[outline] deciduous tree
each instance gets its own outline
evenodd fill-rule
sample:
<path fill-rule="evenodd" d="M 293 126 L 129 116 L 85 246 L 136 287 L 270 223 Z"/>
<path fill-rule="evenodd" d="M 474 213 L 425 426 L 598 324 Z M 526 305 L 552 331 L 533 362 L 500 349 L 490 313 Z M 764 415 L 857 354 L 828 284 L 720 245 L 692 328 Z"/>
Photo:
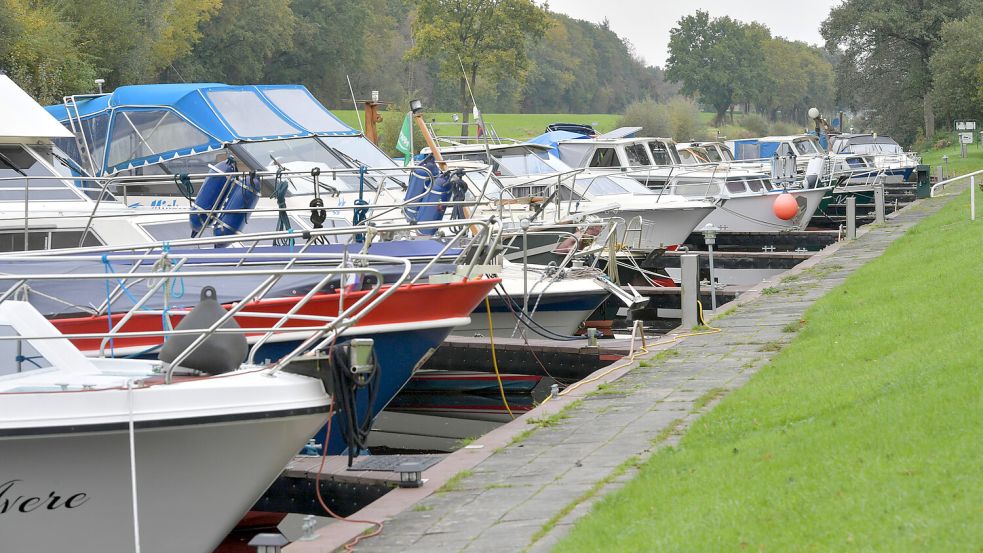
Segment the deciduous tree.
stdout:
<path fill-rule="evenodd" d="M 513 78 L 521 88 L 529 63 L 527 52 L 528 43 L 542 36 L 548 27 L 547 11 L 528 0 L 420 0 L 413 28 L 414 47 L 407 53 L 407 59 L 431 59 L 440 62 L 440 77 L 459 81 L 459 96 L 463 115 L 462 134 L 468 134 L 468 122 L 472 105 L 462 67 L 474 87 L 480 76 L 488 79 Z"/>
<path fill-rule="evenodd" d="M 669 53 L 666 69 L 666 79 L 682 83 L 683 94 L 698 96 L 703 103 L 713 107 L 716 113 L 716 124 L 721 123 L 727 111 L 735 102 L 748 100 L 754 96 L 765 75 L 764 55 L 762 49 L 762 42 L 770 37 L 765 28 L 756 24 L 745 24 L 727 17 L 711 19 L 706 11 L 698 11 L 693 15 L 683 17 L 670 32 Z"/>
<path fill-rule="evenodd" d="M 934 103 L 932 97 L 932 75 L 929 67 L 930 59 L 941 42 L 942 29 L 945 22 L 959 17 L 970 0 L 847 0 L 832 9 L 820 28 L 828 50 L 844 49 L 843 67 L 839 68 L 837 84 L 841 97 L 851 101 L 857 109 L 874 110 L 874 119 L 881 128 L 903 136 L 895 137 L 909 142 L 914 139 L 912 128 L 917 126 L 912 119 L 921 119 L 926 136 L 933 136 L 935 129 Z"/>

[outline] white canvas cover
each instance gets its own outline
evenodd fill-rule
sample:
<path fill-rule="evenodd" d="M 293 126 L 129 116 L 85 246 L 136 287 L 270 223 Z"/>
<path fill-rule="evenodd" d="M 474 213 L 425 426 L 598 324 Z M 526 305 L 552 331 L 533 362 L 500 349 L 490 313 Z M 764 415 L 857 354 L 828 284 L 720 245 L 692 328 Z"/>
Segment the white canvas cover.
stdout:
<path fill-rule="evenodd" d="M 17 138 L 27 138 L 31 139 L 44 138 L 72 138 L 71 132 L 62 125 L 29 95 L 24 91 L 6 75 L 0 74 L 0 139 Z"/>

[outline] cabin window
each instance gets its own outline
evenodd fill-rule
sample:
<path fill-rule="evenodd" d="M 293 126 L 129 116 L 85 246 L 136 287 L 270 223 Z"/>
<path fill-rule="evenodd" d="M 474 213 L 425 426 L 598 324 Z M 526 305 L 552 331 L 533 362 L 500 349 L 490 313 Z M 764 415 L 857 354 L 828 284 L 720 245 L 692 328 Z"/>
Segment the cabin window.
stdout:
<path fill-rule="evenodd" d="M 704 151 L 709 161 L 714 162 L 721 162 L 722 160 L 720 155 L 716 148 L 711 145 L 705 148 Z"/>
<path fill-rule="evenodd" d="M 118 111 L 114 118 L 109 149 L 108 166 L 112 167 L 129 161 L 208 144 L 212 141 L 207 135 L 168 110 L 148 110 L 146 111 Z"/>
<path fill-rule="evenodd" d="M 597 148 L 592 157 L 589 166 L 592 167 L 620 167 L 620 163 L 616 154 L 616 151 L 612 148 Z"/>
<path fill-rule="evenodd" d="M 750 191 L 755 192 L 761 192 L 763 189 L 762 181 L 759 179 L 747 179 L 747 185 Z"/>
<path fill-rule="evenodd" d="M 720 179 L 714 179 L 713 181 L 706 179 L 690 178 L 676 180 L 673 187 L 673 193 L 688 197 L 706 197 L 715 196 L 720 193 Z"/>
<path fill-rule="evenodd" d="M 51 367 L 51 363 L 32 346 L 30 341 L 24 340 L 1 339 L 0 344 L 0 376 L 15 374 Z M 10 325 L 0 325 L 0 337 L 11 337 L 21 335 Z"/>
<path fill-rule="evenodd" d="M 62 231 L 58 230 L 29 230 L 28 235 L 28 249 L 32 251 L 67 248 L 75 248 L 80 246 L 80 241 L 82 247 L 92 247 L 105 245 L 100 238 L 91 230 L 86 234 L 84 242 L 82 239 L 83 232 L 79 230 Z M 24 244 L 24 231 L 8 231 L 0 233 L 0 252 L 12 252 L 25 251 Z"/>
<path fill-rule="evenodd" d="M 70 189 L 64 181 L 49 177 L 54 177 L 58 176 L 38 158 L 19 145 L 0 145 L 0 201 L 49 200 L 80 200 L 80 196 Z M 31 177 L 48 177 L 50 178 L 36 178 L 32 180 Z"/>
<path fill-rule="evenodd" d="M 672 154 L 665 143 L 654 141 L 648 143 L 651 154 L 654 161 L 655 165 L 672 165 L 676 163 Z"/>
<path fill-rule="evenodd" d="M 629 144 L 625 146 L 625 151 L 629 166 L 647 166 L 651 165 L 646 149 L 645 144 Z"/>
<path fill-rule="evenodd" d="M 728 179 L 726 183 L 727 190 L 731 193 L 743 193 L 747 191 L 744 181 L 739 179 Z"/>

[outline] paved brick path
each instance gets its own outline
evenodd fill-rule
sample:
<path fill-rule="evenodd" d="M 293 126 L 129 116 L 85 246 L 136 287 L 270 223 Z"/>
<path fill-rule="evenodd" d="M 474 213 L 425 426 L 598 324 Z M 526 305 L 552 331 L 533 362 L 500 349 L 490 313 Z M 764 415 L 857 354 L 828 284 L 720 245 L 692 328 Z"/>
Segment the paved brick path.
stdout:
<path fill-rule="evenodd" d="M 946 198 L 919 201 L 878 226 L 872 226 L 857 240 L 821 254 L 774 282 L 761 284 L 763 292 L 739 299 L 739 308 L 711 323 L 723 332 L 686 338 L 668 351 L 659 354 L 565 411 L 565 418 L 488 457 L 449 490 L 434 494 L 387 522 L 383 534 L 358 544 L 358 551 L 383 552 L 459 552 L 548 551 L 590 507 L 592 501 L 631 478 L 635 471 L 629 459 L 644 457 L 663 444 L 674 442 L 691 421 L 711 407 L 721 395 L 742 385 L 795 335 L 791 329 L 813 303 L 864 264 L 877 257 L 909 228 L 944 205 Z"/>

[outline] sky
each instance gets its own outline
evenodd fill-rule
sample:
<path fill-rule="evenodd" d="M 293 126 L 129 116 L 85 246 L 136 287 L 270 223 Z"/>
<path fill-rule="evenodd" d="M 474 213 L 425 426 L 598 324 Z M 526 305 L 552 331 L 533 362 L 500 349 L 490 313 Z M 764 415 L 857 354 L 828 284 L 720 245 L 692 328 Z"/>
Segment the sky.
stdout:
<path fill-rule="evenodd" d="M 708 11 L 711 17 L 729 16 L 742 21 L 756 21 L 770 27 L 773 35 L 820 45 L 824 42 L 819 33 L 819 27 L 832 7 L 839 4 L 841 0 L 780 1 L 770 0 L 693 0 L 689 1 L 643 0 L 549 0 L 549 10 L 576 18 L 599 23 L 606 17 L 612 30 L 619 35 L 628 39 L 634 46 L 638 55 L 648 64 L 663 67 L 667 56 L 669 32 L 680 18 L 700 10 Z"/>

